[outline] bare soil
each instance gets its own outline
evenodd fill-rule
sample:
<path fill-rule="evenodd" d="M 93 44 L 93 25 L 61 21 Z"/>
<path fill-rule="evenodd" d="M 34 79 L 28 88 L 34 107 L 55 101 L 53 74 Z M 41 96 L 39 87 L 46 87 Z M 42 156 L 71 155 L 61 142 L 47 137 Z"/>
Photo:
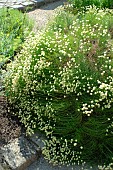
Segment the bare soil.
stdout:
<path fill-rule="evenodd" d="M 0 96 L 0 147 L 6 144 L 12 140 L 20 136 L 22 132 L 22 128 L 21 125 L 16 117 L 11 115 L 12 114 L 8 113 L 8 109 L 6 97 L 2 96 Z"/>

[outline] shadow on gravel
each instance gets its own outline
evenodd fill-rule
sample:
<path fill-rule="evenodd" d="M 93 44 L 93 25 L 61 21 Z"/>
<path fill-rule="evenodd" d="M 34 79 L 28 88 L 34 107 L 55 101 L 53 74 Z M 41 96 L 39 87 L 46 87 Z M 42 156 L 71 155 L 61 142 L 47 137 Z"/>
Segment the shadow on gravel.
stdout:
<path fill-rule="evenodd" d="M 66 3 L 66 0 L 59 0 L 61 1 L 56 1 L 45 5 L 41 7 L 39 7 L 43 10 L 53 10 L 58 7 L 58 6 L 63 5 Z"/>

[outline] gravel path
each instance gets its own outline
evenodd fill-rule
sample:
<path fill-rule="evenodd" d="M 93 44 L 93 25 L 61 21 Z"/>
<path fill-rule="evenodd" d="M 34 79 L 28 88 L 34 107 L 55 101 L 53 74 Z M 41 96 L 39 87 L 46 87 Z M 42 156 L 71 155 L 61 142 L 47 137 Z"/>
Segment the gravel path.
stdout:
<path fill-rule="evenodd" d="M 41 7 L 42 8 L 36 9 L 27 13 L 30 18 L 34 20 L 34 32 L 37 32 L 37 30 L 42 30 L 40 29 L 46 28 L 46 24 L 49 23 L 47 22 L 51 20 L 54 14 L 54 10 L 59 6 L 65 4 L 63 3 L 67 1 L 65 0 L 61 0 L 59 1 L 55 1 L 57 2 L 50 3 Z"/>

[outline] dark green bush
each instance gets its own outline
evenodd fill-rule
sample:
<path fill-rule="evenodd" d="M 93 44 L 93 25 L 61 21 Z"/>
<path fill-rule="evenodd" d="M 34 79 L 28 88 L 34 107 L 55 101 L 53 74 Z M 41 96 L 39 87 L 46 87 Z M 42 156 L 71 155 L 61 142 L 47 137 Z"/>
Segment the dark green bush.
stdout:
<path fill-rule="evenodd" d="M 92 165 L 97 164 L 99 169 L 106 164 L 108 169 L 112 166 L 113 148 L 113 69 L 113 34 L 112 30 L 113 24 L 113 12 L 109 10 L 98 10 L 95 8 L 90 8 L 86 13 L 82 15 L 80 19 L 76 16 L 62 11 L 58 16 L 53 24 L 47 30 L 34 37 L 30 35 L 27 40 L 21 53 L 13 63 L 9 65 L 8 71 L 5 77 L 5 84 L 6 92 L 11 109 L 11 111 L 18 116 L 27 129 L 27 133 L 31 133 L 38 129 L 46 135 L 48 140 L 45 141 L 45 146 L 43 153 L 47 159 L 51 162 L 63 164 L 65 163 L 70 164 L 82 164 L 83 168 L 87 161 Z M 60 20 L 63 16 L 64 20 Z M 73 18 L 73 22 L 71 22 L 71 18 Z"/>
<path fill-rule="evenodd" d="M 32 28 L 32 24 L 30 20 L 27 18 L 26 14 L 24 14 L 21 12 L 17 10 L 4 8 L 1 8 L 0 11 L 0 62 L 4 61 L 11 57 L 15 55 L 15 53 L 19 51 L 19 49 L 23 42 L 26 36 L 28 36 L 28 35 Z"/>

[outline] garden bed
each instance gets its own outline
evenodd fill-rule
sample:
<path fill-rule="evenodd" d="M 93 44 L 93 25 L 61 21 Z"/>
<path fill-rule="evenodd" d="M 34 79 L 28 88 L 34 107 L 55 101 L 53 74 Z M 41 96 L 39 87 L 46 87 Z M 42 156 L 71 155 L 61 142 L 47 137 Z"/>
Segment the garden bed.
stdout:
<path fill-rule="evenodd" d="M 16 57 L 14 62 L 7 67 L 8 72 L 5 75 L 4 84 L 11 113 L 14 113 L 26 127 L 26 133 L 31 134 L 38 130 L 42 132 L 46 135 L 47 139 L 44 144 L 43 153 L 46 159 L 53 164 L 81 164 L 83 167 L 88 161 L 92 168 L 96 164 L 101 165 L 108 168 L 112 167 L 113 148 L 112 144 L 113 140 L 113 115 L 112 117 L 113 109 L 113 47 L 112 40 L 113 11 L 108 9 L 102 9 L 91 6 L 84 10 L 77 12 L 73 5 L 70 5 L 65 8 L 60 8 L 54 22 L 44 31 L 37 35 L 30 35 L 25 42 L 20 54 Z"/>
<path fill-rule="evenodd" d="M 7 102 L 5 97 L 1 96 L 0 97 L 0 148 L 3 145 L 7 144 L 9 142 L 14 139 L 19 137 L 21 135 L 22 131 L 22 127 L 17 118 L 12 116 L 8 112 Z"/>

